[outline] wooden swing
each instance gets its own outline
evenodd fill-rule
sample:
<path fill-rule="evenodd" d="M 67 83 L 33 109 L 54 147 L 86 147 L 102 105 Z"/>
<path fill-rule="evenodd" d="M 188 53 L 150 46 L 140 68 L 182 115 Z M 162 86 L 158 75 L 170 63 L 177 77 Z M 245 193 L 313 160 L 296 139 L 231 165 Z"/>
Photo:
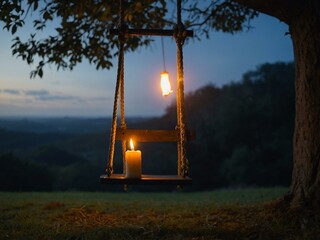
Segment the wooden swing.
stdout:
<path fill-rule="evenodd" d="M 194 132 L 185 129 L 184 96 L 184 83 L 183 60 L 183 52 L 182 48 L 186 37 L 193 37 L 193 31 L 186 30 L 181 20 L 181 0 L 177 0 L 177 22 L 176 26 L 173 30 L 153 29 L 129 29 L 124 23 L 124 5 L 123 0 L 120 0 L 120 18 L 119 29 L 110 29 L 110 34 L 118 35 L 119 47 L 119 52 L 117 78 L 114 101 L 112 124 L 110 136 L 109 155 L 106 174 L 100 176 L 100 183 L 107 184 L 119 184 L 128 185 L 132 184 L 171 185 L 183 186 L 191 183 L 191 179 L 188 175 L 189 169 L 188 161 L 186 157 L 186 140 L 192 140 L 195 136 Z M 177 47 L 177 125 L 174 130 L 152 130 L 126 129 L 124 105 L 124 46 L 126 37 L 131 36 L 174 36 Z M 177 175 L 142 175 L 138 178 L 126 178 L 126 157 L 125 157 L 127 141 L 133 138 L 136 142 L 177 142 L 178 162 Z M 122 141 L 123 169 L 123 174 L 114 174 L 113 163 L 116 139 Z M 117 123 L 118 101 L 120 95 L 121 126 L 117 129 Z"/>

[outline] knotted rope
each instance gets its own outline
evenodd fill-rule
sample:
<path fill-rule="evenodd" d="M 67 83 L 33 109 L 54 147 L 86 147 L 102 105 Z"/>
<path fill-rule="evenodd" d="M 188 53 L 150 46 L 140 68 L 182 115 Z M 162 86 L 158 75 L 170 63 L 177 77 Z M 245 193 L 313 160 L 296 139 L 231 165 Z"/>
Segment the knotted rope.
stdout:
<path fill-rule="evenodd" d="M 119 53 L 118 60 L 117 79 L 115 91 L 113 110 L 112 124 L 110 137 L 109 154 L 109 158 L 108 165 L 106 170 L 109 177 L 113 174 L 113 164 L 115 144 L 116 137 L 117 121 L 118 103 L 119 93 L 120 91 L 120 97 L 121 119 L 121 130 L 126 128 L 125 118 L 124 103 L 124 46 L 126 38 L 125 33 L 126 27 L 124 23 L 124 4 L 123 0 L 120 0 L 119 13 L 119 26 L 120 32 L 118 38 Z M 126 173 L 125 162 L 125 158 L 126 142 L 124 141 L 122 142 L 123 160 L 123 168 L 124 174 Z"/>
<path fill-rule="evenodd" d="M 186 30 L 181 20 L 181 0 L 177 0 L 177 22 L 174 35 L 176 41 L 177 49 L 177 89 L 178 87 L 177 96 L 177 128 L 179 132 L 178 153 L 178 175 L 182 176 L 184 177 L 188 175 L 188 161 L 186 157 L 186 137 L 185 122 L 184 99 L 184 80 L 183 57 L 183 45 L 185 41 L 186 37 Z"/>

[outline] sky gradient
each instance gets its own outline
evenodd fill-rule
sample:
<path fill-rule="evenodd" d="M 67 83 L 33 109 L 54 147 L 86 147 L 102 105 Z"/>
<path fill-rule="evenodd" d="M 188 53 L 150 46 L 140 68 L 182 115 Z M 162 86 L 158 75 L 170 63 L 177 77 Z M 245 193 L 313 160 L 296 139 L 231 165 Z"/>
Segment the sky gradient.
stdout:
<path fill-rule="evenodd" d="M 82 116 L 87 117 L 102 117 L 111 116 L 112 112 L 116 74 L 116 66 L 110 70 L 96 70 L 94 66 L 85 62 L 75 67 L 73 71 L 56 71 L 55 66 L 45 68 L 44 78 L 29 79 L 29 75 L 33 67 L 28 65 L 23 61 L 12 56 L 10 47 L 12 36 L 4 30 L 0 30 L 0 117 L 9 116 L 29 117 L 34 116 L 47 117 L 51 116 L 60 117 Z M 261 14 L 252 24 L 254 28 L 249 31 L 239 33 L 234 35 L 212 32 L 210 39 L 203 39 L 202 41 L 190 40 L 184 48 L 185 92 L 193 91 L 202 86 L 209 84 L 220 86 L 231 82 L 240 80 L 243 73 L 254 69 L 259 65 L 267 62 L 272 63 L 279 61 L 293 61 L 293 50 L 290 35 L 284 35 L 288 30 L 287 26 L 276 19 Z M 168 97 L 162 97 L 160 90 L 160 73 L 163 69 L 163 65 L 160 38 L 155 36 L 155 42 L 151 47 L 140 49 L 134 53 L 125 54 L 125 108 L 127 116 L 161 116 L 168 105 L 175 101 L 176 55 L 175 43 L 171 37 L 164 38 L 167 71 L 169 71 L 174 93 Z M 17 32 L 19 36 L 27 35 L 24 31 Z"/>

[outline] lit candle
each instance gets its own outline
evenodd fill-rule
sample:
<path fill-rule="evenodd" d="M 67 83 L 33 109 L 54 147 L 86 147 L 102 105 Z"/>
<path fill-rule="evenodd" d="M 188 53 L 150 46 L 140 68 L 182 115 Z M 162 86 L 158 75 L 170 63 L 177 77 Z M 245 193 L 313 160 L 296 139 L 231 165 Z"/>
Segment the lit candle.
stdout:
<path fill-rule="evenodd" d="M 168 71 L 167 73 L 166 71 L 161 73 L 161 84 L 162 94 L 163 96 L 167 96 L 171 93 L 172 93 L 171 85 L 169 80 L 169 76 Z"/>
<path fill-rule="evenodd" d="M 141 178 L 141 151 L 137 150 L 134 150 L 134 147 L 132 139 L 130 139 L 130 146 L 131 150 L 127 150 L 125 153 L 126 165 L 126 178 Z"/>

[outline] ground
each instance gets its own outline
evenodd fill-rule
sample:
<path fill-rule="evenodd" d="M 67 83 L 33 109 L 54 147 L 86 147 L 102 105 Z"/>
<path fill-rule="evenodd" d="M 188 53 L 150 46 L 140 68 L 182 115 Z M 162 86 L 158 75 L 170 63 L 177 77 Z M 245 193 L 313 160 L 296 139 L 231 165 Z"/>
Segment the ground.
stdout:
<path fill-rule="evenodd" d="M 0 193 L 0 239 L 137 239 L 260 239 L 317 239 L 320 235 L 320 219 L 319 215 L 310 211 L 292 210 L 287 210 L 279 206 L 274 199 L 278 199 L 288 190 L 285 188 L 264 189 L 224 190 L 219 191 L 190 193 L 181 192 L 163 193 L 91 193 L 75 192 L 53 193 Z"/>

